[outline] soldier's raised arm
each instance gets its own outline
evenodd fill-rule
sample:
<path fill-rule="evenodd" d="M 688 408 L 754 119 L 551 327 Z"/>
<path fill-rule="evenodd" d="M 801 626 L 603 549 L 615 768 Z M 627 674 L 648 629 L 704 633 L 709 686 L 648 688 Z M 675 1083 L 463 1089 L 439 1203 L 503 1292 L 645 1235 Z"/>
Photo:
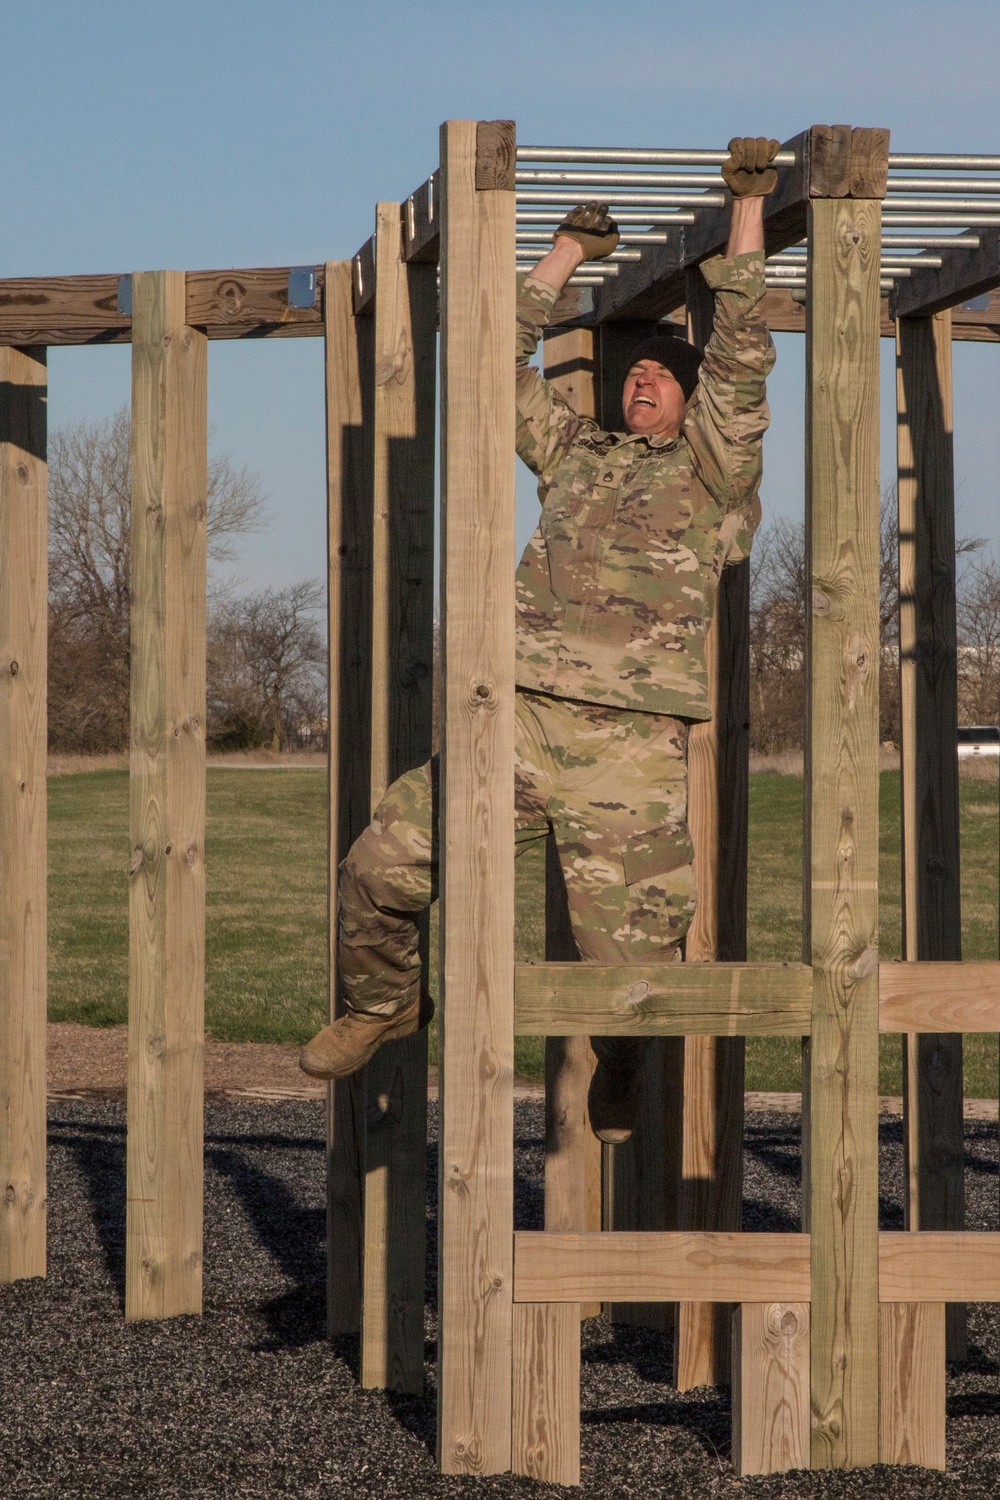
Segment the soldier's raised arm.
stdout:
<path fill-rule="evenodd" d="M 774 363 L 774 349 L 760 306 L 765 291 L 763 201 L 776 183 L 776 171 L 770 163 L 778 149 L 778 141 L 748 137 L 730 141 L 730 157 L 721 170 L 733 194 L 731 227 L 725 254 L 702 263 L 701 271 L 715 295 L 714 327 L 699 374 L 697 390 L 685 417 L 684 432 L 703 482 L 725 509 L 743 516 L 733 530 L 732 562 L 744 555 L 759 515 L 758 490 L 762 471 L 761 440 L 770 420 L 765 392 L 766 378 Z"/>
<path fill-rule="evenodd" d="M 594 202 L 573 209 L 555 230 L 553 247 L 525 278 L 519 278 L 517 305 L 516 360 L 517 448 L 518 454 L 547 487 L 555 470 L 581 429 L 595 425 L 575 412 L 530 363 L 559 294 L 583 260 L 603 258 L 618 245 L 618 229 L 608 214 L 607 206 Z"/>

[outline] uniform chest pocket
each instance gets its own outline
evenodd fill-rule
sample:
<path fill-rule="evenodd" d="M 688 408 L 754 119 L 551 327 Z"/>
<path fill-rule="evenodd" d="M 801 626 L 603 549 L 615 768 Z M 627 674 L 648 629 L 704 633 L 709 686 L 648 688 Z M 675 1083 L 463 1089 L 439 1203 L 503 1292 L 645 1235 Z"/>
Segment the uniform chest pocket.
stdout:
<path fill-rule="evenodd" d="M 631 836 L 622 847 L 622 857 L 626 885 L 632 885 L 664 875 L 691 864 L 694 854 L 693 845 L 686 826 L 666 825 Z"/>

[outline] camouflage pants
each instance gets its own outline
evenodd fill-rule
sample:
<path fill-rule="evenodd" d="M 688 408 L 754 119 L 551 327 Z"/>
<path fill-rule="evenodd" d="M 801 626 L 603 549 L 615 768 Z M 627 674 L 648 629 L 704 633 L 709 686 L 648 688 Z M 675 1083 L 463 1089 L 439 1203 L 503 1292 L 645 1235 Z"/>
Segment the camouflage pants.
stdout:
<path fill-rule="evenodd" d="M 515 853 L 554 832 L 565 882 L 574 937 L 582 959 L 612 964 L 674 961 L 694 910 L 692 850 L 686 824 L 686 724 L 678 719 L 517 691 L 515 709 Z M 389 1015 L 417 997 L 421 978 L 416 915 L 437 897 L 437 760 L 401 776 L 388 790 L 368 828 L 358 838 L 341 866 L 339 960 L 343 996 L 353 1009 Z M 635 1047 L 627 1039 L 595 1039 L 599 1055 L 625 1055 Z"/>

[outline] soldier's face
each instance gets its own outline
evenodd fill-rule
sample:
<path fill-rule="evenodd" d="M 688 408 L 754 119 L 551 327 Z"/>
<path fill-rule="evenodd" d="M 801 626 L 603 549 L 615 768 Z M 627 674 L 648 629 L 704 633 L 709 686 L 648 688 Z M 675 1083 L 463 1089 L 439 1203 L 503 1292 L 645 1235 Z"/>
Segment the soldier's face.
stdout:
<path fill-rule="evenodd" d="M 676 436 L 680 431 L 686 405 L 686 401 L 682 388 L 672 373 L 655 360 L 643 359 L 631 368 L 626 377 L 623 390 L 623 412 L 628 432 L 650 436 Z"/>

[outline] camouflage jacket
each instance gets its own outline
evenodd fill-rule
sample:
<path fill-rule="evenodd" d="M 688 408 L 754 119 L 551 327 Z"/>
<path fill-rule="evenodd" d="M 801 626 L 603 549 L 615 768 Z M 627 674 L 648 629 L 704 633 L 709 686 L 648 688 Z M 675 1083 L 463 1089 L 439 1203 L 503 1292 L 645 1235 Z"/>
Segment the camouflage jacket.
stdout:
<path fill-rule="evenodd" d="M 746 558 L 760 516 L 761 440 L 769 421 L 764 382 L 774 360 L 773 344 L 757 307 L 764 292 L 763 257 L 748 253 L 728 261 L 719 256 L 703 264 L 703 275 L 715 292 L 714 328 L 679 437 L 671 439 L 607 432 L 575 413 L 529 362 L 556 298 L 553 289 L 530 278 L 519 283 L 517 342 L 517 451 L 539 479 L 541 519 L 516 572 L 517 683 L 526 688 L 569 698 L 698 720 L 710 719 L 704 640 L 723 563 Z"/>

